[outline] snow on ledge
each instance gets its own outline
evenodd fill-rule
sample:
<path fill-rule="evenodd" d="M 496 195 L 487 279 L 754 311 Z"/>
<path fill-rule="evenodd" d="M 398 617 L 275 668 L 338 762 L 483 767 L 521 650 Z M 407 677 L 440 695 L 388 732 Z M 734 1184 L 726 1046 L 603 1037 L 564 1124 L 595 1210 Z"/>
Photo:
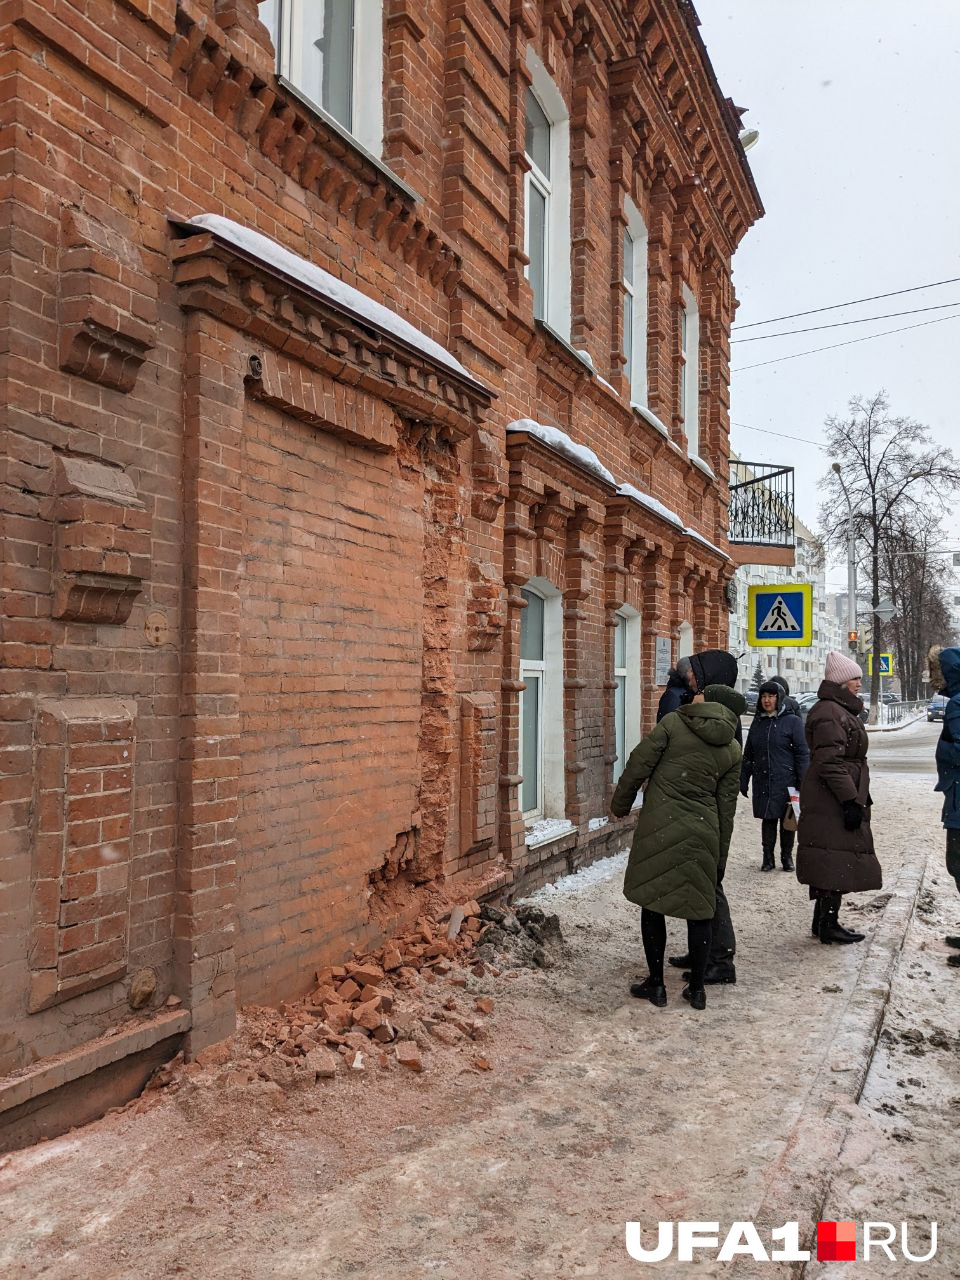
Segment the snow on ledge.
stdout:
<path fill-rule="evenodd" d="M 684 530 L 684 523 L 677 514 L 649 494 L 644 493 L 629 483 L 625 483 L 618 486 L 618 494 L 631 499 L 660 517 L 662 519 L 679 529 Z"/>
<path fill-rule="evenodd" d="M 715 473 L 710 465 L 698 455 L 690 455 L 690 462 L 706 474 L 712 479 L 716 479 Z"/>
<path fill-rule="evenodd" d="M 728 555 L 699 532 L 691 527 L 687 527 L 684 531 L 687 535 L 691 537 L 706 547 L 718 556 L 724 559 L 729 559 Z"/>
<path fill-rule="evenodd" d="M 613 475 L 600 461 L 597 456 L 591 449 L 572 440 L 568 435 L 556 428 L 539 423 L 531 419 L 525 418 L 509 423 L 506 428 L 507 433 L 524 433 L 529 434 L 589 471 L 610 486 L 615 487 L 617 483 Z"/>
<path fill-rule="evenodd" d="M 396 312 L 342 281 L 310 261 L 286 249 L 275 241 L 251 229 L 223 216 L 208 213 L 195 216 L 188 220 L 188 225 L 211 233 L 333 302 L 350 310 L 384 332 L 391 334 L 457 374 L 474 382 L 478 382 L 450 352 Z"/>
<path fill-rule="evenodd" d="M 601 829 L 608 824 L 610 820 L 607 816 L 591 818 L 588 823 L 588 827 L 589 831 L 596 831 Z"/>
<path fill-rule="evenodd" d="M 655 429 L 669 439 L 669 432 L 665 424 L 648 408 L 644 405 L 638 402 L 632 402 L 630 407 Z"/>
<path fill-rule="evenodd" d="M 574 832 L 576 828 L 572 822 L 566 819 L 542 819 L 529 826 L 526 831 L 525 843 L 528 848 L 536 848 L 560 839 Z"/>

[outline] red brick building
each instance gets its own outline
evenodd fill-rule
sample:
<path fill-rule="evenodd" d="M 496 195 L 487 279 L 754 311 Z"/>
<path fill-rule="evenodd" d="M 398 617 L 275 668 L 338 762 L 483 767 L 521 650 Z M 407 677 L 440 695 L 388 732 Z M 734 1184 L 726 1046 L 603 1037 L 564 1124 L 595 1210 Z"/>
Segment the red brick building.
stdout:
<path fill-rule="evenodd" d="M 738 138 L 739 113 L 719 91 L 688 0 L 266 0 L 208 0 L 6 0 L 2 4 L 2 486 L 3 536 L 0 1028 L 0 1106 L 21 1134 L 41 1131 L 58 1089 L 84 1077 L 88 1096 L 116 1094 L 188 1032 L 193 1049 L 230 1033 L 237 1005 L 304 991 L 316 966 L 378 942 L 437 890 L 451 897 L 516 892 L 621 846 L 626 824 L 605 820 L 617 763 L 653 716 L 665 666 L 684 648 L 723 643 L 726 631 L 729 329 L 734 311 L 730 256 L 762 209 Z M 143 1019 L 103 1038 L 142 1001 Z"/>

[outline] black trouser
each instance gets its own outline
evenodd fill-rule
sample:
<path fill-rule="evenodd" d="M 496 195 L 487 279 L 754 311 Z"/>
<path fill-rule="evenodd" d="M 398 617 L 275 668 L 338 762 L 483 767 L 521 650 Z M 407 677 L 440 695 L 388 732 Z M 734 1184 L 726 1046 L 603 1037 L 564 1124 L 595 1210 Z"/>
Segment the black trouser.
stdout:
<path fill-rule="evenodd" d="M 793 853 L 796 831 L 786 829 L 783 824 L 783 818 L 778 819 L 763 819 L 761 825 L 761 834 L 764 863 L 771 863 L 775 862 L 775 854 L 778 830 L 779 828 L 781 859 L 784 860 Z"/>
<path fill-rule="evenodd" d="M 949 874 L 954 878 L 957 885 L 958 892 L 960 892 L 960 829 L 947 829 L 946 852 L 946 866 Z"/>
<path fill-rule="evenodd" d="M 658 985 L 663 983 L 663 971 L 667 932 L 665 916 L 645 907 L 641 910 L 641 935 L 651 980 Z M 687 920 L 688 948 L 691 974 L 690 986 L 695 989 L 703 986 L 710 950 L 713 920 Z"/>
<path fill-rule="evenodd" d="M 729 904 L 720 881 L 716 887 L 716 903 L 715 912 L 712 922 L 710 955 L 709 960 L 710 964 L 723 964 L 733 960 L 736 949 L 736 936 L 732 922 Z"/>

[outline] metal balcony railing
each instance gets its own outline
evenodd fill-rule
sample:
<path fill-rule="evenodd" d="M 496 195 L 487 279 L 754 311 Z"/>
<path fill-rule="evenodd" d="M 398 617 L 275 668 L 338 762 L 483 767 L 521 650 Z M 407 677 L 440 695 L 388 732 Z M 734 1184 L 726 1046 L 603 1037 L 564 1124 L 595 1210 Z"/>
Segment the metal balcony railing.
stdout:
<path fill-rule="evenodd" d="M 776 547 L 795 547 L 794 468 L 731 460 L 730 469 L 729 542 Z"/>

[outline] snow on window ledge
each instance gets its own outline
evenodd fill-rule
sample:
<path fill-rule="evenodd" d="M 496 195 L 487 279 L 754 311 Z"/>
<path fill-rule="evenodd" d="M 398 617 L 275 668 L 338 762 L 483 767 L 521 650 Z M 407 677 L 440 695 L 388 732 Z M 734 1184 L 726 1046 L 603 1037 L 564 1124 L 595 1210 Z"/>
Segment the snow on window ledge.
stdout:
<path fill-rule="evenodd" d="M 594 451 L 572 440 L 567 434 L 554 427 L 541 424 L 531 419 L 525 418 L 509 423 L 506 428 L 507 433 L 526 433 L 573 461 L 609 485 L 615 487 L 617 483 L 613 475 L 601 462 Z"/>
<path fill-rule="evenodd" d="M 667 427 L 659 418 L 659 417 L 643 404 L 636 402 L 631 402 L 630 408 L 640 416 L 650 425 L 662 435 L 669 438 L 669 432 Z"/>
<path fill-rule="evenodd" d="M 382 331 L 391 334 L 459 376 L 479 385 L 473 376 L 449 351 L 395 311 L 334 276 L 308 259 L 294 253 L 268 237 L 248 227 L 216 214 L 202 214 L 189 219 L 186 225 L 209 232 L 310 290 L 349 310 Z"/>
<path fill-rule="evenodd" d="M 540 819 L 526 828 L 525 843 L 528 848 L 536 848 L 558 840 L 576 831 L 574 824 L 567 819 L 548 819 Z"/>
<path fill-rule="evenodd" d="M 589 831 L 597 831 L 608 825 L 610 820 L 608 816 L 590 818 L 588 825 Z"/>
<path fill-rule="evenodd" d="M 697 455 L 690 455 L 689 459 L 692 464 L 702 471 L 712 479 L 716 479 L 715 473 L 710 465 L 703 459 Z"/>

